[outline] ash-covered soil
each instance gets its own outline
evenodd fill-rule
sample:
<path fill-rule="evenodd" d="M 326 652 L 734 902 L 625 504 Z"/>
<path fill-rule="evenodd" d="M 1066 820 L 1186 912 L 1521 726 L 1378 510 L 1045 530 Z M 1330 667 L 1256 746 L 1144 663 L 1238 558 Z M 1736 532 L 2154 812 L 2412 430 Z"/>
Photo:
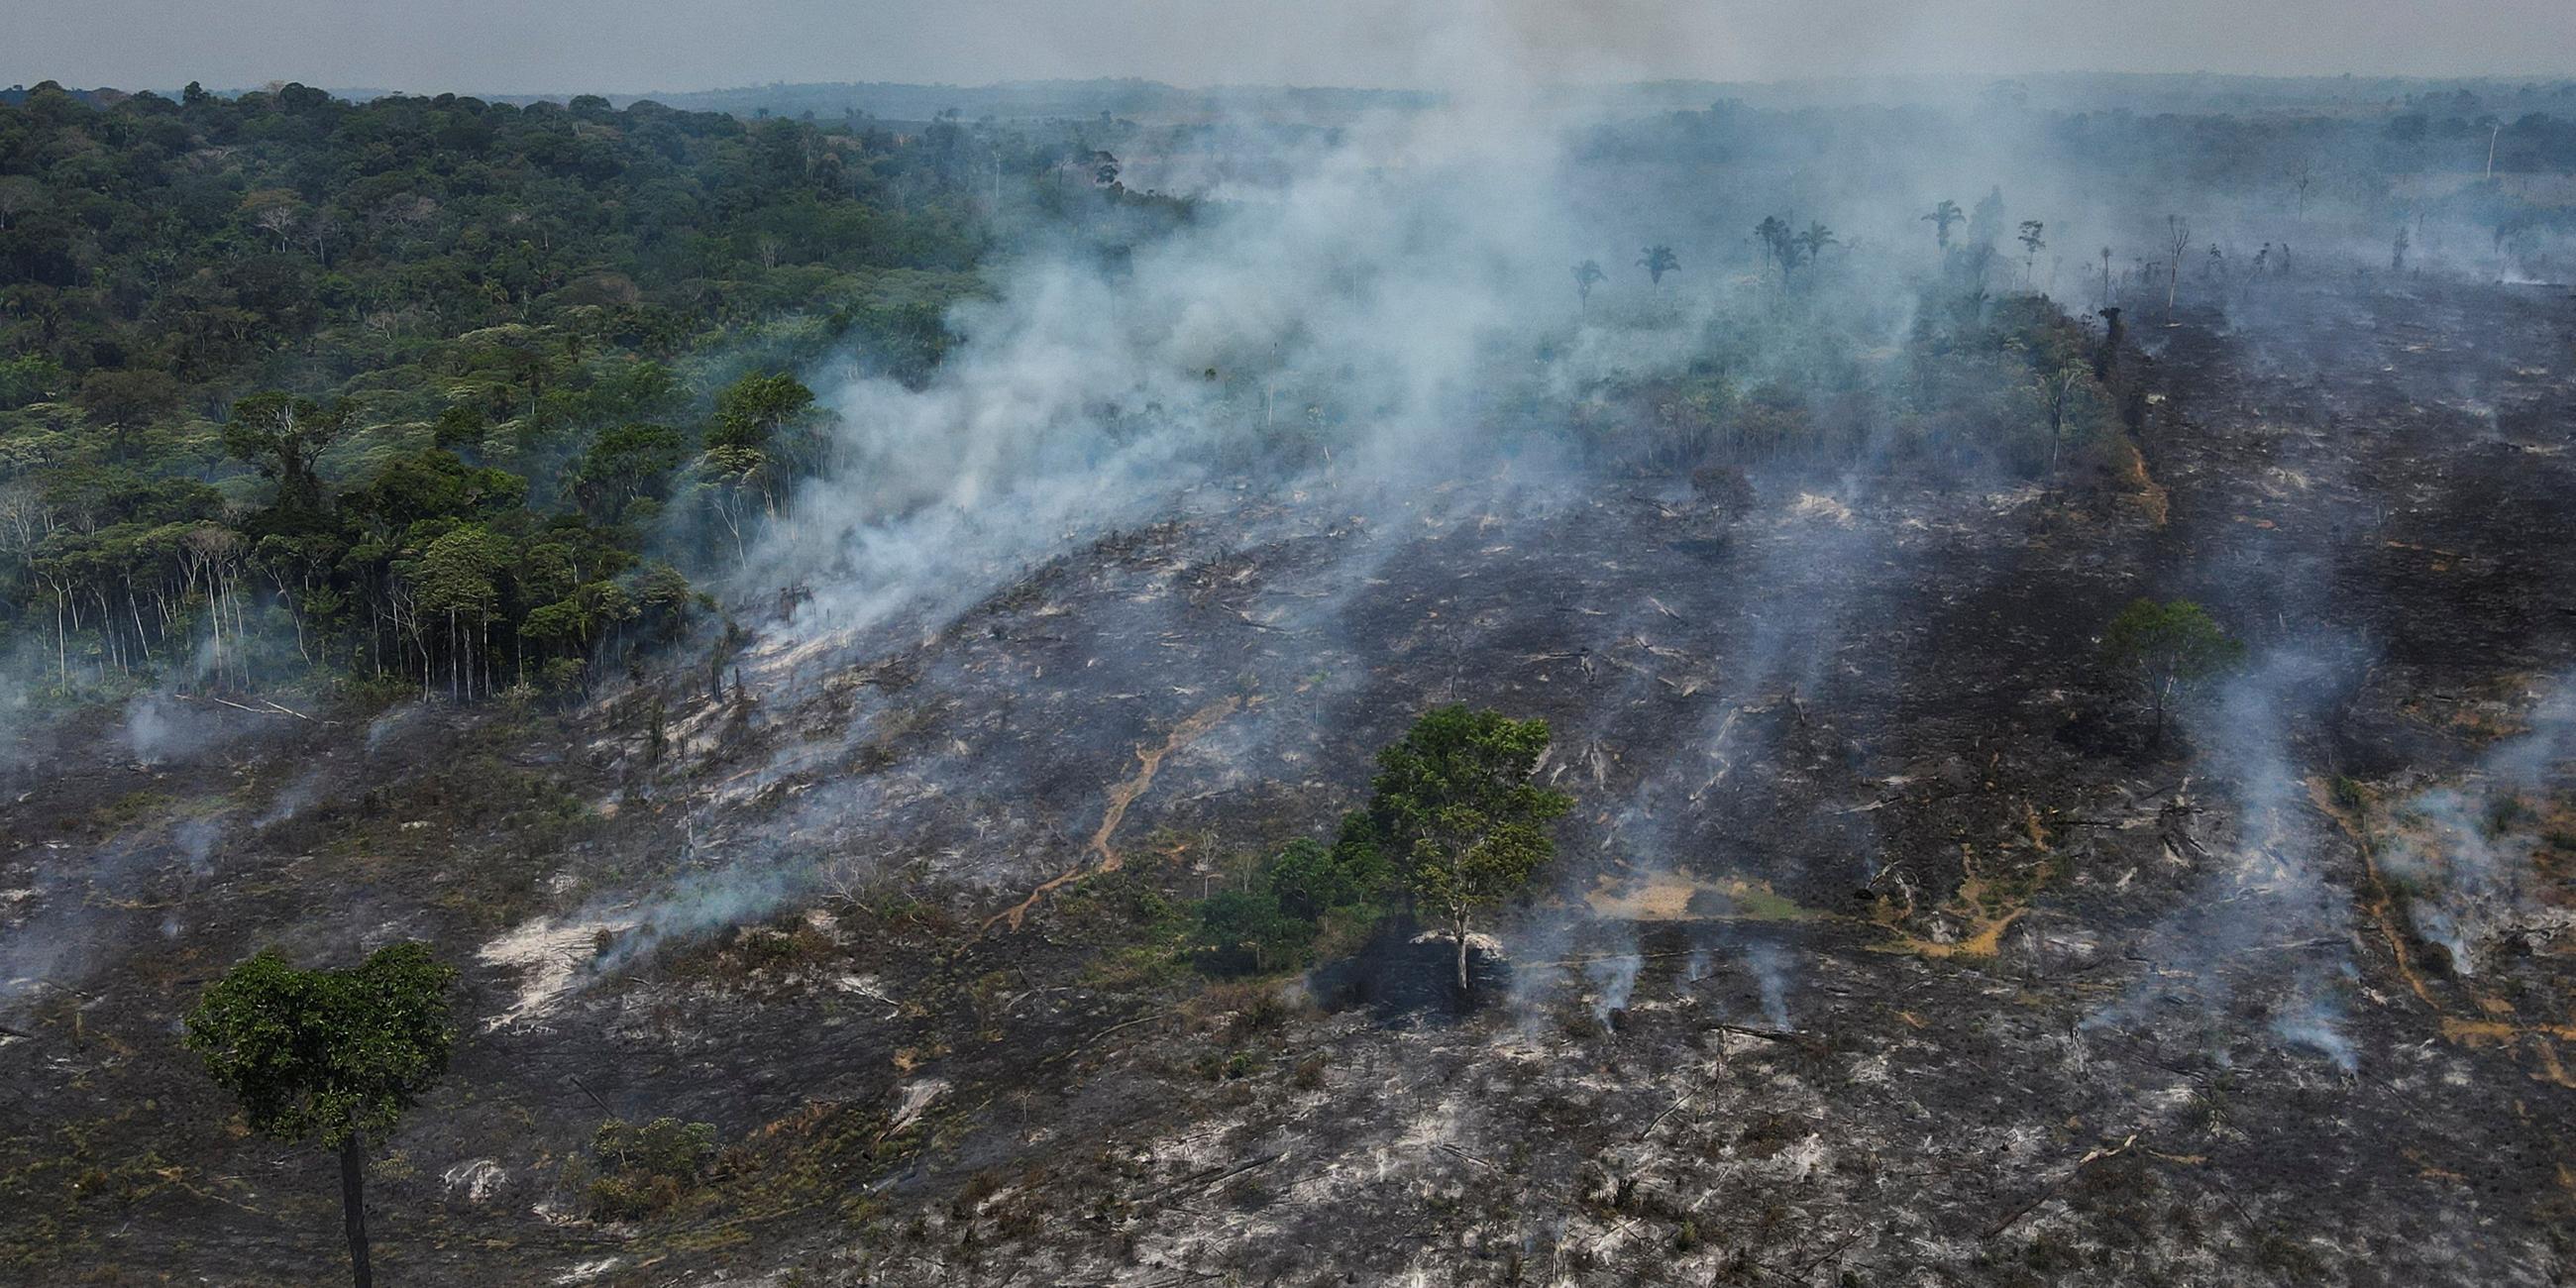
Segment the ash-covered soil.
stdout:
<path fill-rule="evenodd" d="M 1583 477 L 1514 460 L 1435 488 L 1321 476 L 1296 491 L 1204 486 L 1169 518 L 1020 571 L 956 619 L 829 636 L 776 616 L 723 664 L 626 684 L 579 712 L 252 710 L 173 698 L 31 742 L 1 804 L 0 1277 L 15 1282 L 305 1284 L 339 1274 L 330 1160 L 247 1137 L 176 1041 L 201 982 L 265 943 L 317 961 L 414 935 L 468 968 L 455 1069 L 381 1152 L 372 1176 L 379 1273 L 395 1284 L 2563 1283 L 2576 1227 L 2576 795 L 2551 708 L 2576 670 L 2576 310 L 2563 291 L 2415 283 L 2270 289 L 2216 315 L 2134 324 L 2153 397 L 2141 438 L 2155 489 L 1997 487 L 1894 456 L 1849 470 L 1755 470 L 1755 506 L 1726 512 L 1675 479 Z M 1370 756 L 1428 704 L 1456 700 L 1553 722 L 1547 777 L 1579 798 L 1546 887 L 1496 920 L 1477 1010 L 1457 1015 L 1438 986 L 1440 947 L 1387 940 L 1285 988 L 1204 982 L 1139 930 L 1291 836 L 1321 834 L 1363 791 Z M 2102 625 L 2138 595 L 2199 599 L 2248 644 L 2246 664 L 2161 739 L 2096 656 Z M 583 1201 L 591 1128 L 608 1116 L 712 1122 L 724 1148 L 709 1175 L 654 1218 L 600 1220 Z"/>

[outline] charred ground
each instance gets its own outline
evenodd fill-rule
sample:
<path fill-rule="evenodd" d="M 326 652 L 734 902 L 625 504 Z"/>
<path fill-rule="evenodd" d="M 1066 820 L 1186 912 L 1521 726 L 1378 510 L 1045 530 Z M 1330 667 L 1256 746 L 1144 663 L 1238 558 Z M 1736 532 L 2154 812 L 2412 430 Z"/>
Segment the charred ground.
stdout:
<path fill-rule="evenodd" d="M 418 935 L 470 968 L 458 1065 L 376 1168 L 380 1263 L 391 1279 L 479 1283 L 2556 1282 L 2568 1273 L 2576 1006 L 2569 975 L 2570 783 L 2514 793 L 2514 886 L 2463 961 L 2423 931 L 2445 875 L 2392 867 L 2428 788 L 2478 782 L 2576 659 L 2572 313 L 2565 291 L 2423 282 L 2295 285 L 2141 332 L 2150 492 L 1949 486 L 1900 462 L 1832 476 L 1757 473 L 1749 510 L 1710 504 L 1679 479 L 1583 477 L 1510 462 L 1419 491 L 1327 476 L 1294 493 L 1206 485 L 1166 520 L 1023 571 L 973 611 L 905 637 L 754 633 L 711 698 L 704 676 L 631 687 L 573 713 L 174 710 L 150 765 L 119 726 L 61 729 L 0 806 L 0 918 L 81 944 L 10 1010 L 0 1069 L 16 1108 L 0 1145 L 1 1257 L 27 1281 L 301 1283 L 328 1275 L 329 1169 L 243 1135 L 177 1045 L 176 1022 L 202 980 L 263 943 L 320 949 Z M 1368 757 L 1427 704 L 1458 699 L 1552 721 L 1547 778 L 1578 796 L 1549 888 L 1504 917 L 1481 1010 L 1457 1016 L 1405 981 L 1437 973 L 1396 935 L 1288 990 L 1194 977 L 1157 927 L 1281 840 L 1321 830 L 1363 790 Z M 2096 656 L 2101 625 L 2138 595 L 2200 599 L 2248 642 L 2250 678 L 2157 744 Z M 591 1125 L 606 1117 L 712 1122 L 722 1151 L 652 1216 L 611 1221 L 588 1203 Z"/>

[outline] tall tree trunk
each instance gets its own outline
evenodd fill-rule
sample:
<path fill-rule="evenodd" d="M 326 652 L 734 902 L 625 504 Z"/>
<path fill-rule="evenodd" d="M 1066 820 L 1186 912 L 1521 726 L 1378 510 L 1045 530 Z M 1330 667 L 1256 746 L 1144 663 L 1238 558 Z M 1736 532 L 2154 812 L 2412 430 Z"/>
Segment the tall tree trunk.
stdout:
<path fill-rule="evenodd" d="M 1461 1003 L 1469 998 L 1471 990 L 1468 955 L 1468 928 L 1464 915 L 1455 915 L 1453 919 L 1456 943 L 1456 977 Z"/>
<path fill-rule="evenodd" d="M 371 1272 L 362 1188 L 363 1180 L 363 1147 L 360 1133 L 352 1131 L 340 1147 L 341 1183 L 344 1211 L 344 1227 L 355 1288 L 371 1288 Z"/>

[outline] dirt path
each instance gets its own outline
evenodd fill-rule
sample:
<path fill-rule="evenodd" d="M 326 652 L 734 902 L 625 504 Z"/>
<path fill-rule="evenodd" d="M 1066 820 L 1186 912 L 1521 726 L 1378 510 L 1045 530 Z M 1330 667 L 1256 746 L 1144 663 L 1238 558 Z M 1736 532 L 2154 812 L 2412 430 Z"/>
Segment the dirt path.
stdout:
<path fill-rule="evenodd" d="M 1230 697 L 1197 711 L 1174 726 L 1162 747 L 1137 749 L 1138 772 L 1111 787 L 1102 820 L 1077 864 L 1034 888 L 1023 901 L 983 921 L 978 932 L 989 932 L 996 923 L 1006 922 L 1011 930 L 1019 929 L 1028 911 L 1050 892 L 1090 872 L 1115 872 L 1123 861 L 1110 843 L 1130 806 L 1148 790 L 1165 758 L 1206 734 L 1236 710 L 1240 700 Z"/>

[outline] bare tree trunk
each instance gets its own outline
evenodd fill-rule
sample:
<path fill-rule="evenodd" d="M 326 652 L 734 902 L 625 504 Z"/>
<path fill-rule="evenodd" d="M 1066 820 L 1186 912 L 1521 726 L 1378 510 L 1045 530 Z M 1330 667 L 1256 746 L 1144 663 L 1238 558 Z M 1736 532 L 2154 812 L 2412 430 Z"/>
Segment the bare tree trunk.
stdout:
<path fill-rule="evenodd" d="M 1468 999 L 1471 989 L 1468 956 L 1468 929 L 1464 915 L 1454 915 L 1453 920 L 1456 942 L 1456 976 L 1460 999 L 1462 1003 Z"/>
<path fill-rule="evenodd" d="M 363 1147 L 360 1133 L 352 1131 L 340 1147 L 341 1183 L 344 1208 L 344 1227 L 355 1288 L 371 1288 L 371 1274 L 363 1195 Z"/>

